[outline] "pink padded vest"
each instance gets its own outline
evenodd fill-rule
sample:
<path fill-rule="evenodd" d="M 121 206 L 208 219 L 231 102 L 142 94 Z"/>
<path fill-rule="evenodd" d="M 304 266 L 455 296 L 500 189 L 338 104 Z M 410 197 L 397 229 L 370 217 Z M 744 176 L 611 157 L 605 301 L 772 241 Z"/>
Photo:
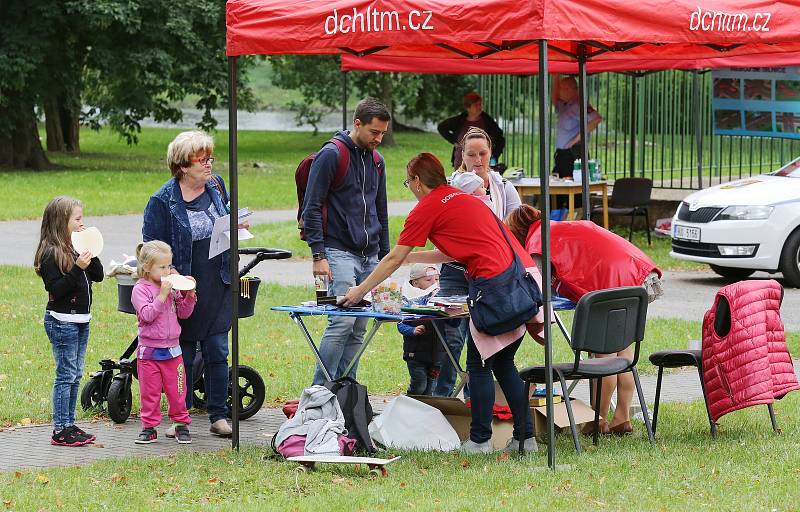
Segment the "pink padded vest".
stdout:
<path fill-rule="evenodd" d="M 703 343 L 702 358 L 704 378 L 709 409 L 713 421 L 730 412 L 754 405 L 771 403 L 790 391 L 800 388 L 785 341 L 784 328 L 780 315 L 782 292 L 780 284 L 773 280 L 747 280 L 721 288 L 717 293 L 712 308 L 705 313 L 703 324 Z"/>

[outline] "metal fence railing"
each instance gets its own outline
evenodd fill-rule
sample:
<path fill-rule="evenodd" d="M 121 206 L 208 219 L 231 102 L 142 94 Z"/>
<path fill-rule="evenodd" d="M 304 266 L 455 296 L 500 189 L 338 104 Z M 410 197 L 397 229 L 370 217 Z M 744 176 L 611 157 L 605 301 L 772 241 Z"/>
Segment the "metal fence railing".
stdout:
<path fill-rule="evenodd" d="M 695 189 L 774 170 L 800 154 L 800 141 L 793 139 L 742 136 L 714 135 L 712 123 L 710 72 L 670 70 L 643 74 L 600 73 L 588 78 L 589 101 L 604 119 L 592 136 L 589 148 L 590 157 L 600 161 L 603 174 L 609 179 L 632 175 L 651 178 L 657 188 Z M 484 98 L 484 109 L 497 120 L 506 135 L 507 143 L 502 160 L 509 165 L 521 167 L 529 174 L 538 174 L 537 92 L 539 76 L 481 76 L 480 91 Z M 551 141 L 550 154 L 554 152 L 555 113 L 550 108 Z"/>

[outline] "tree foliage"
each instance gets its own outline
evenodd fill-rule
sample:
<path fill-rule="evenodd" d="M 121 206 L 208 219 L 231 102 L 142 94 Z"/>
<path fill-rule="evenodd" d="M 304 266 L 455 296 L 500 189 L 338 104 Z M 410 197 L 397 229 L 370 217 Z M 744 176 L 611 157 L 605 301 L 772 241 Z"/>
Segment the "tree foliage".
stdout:
<path fill-rule="evenodd" d="M 34 106 L 44 106 L 48 113 L 57 111 L 96 128 L 102 123 L 108 124 L 131 142 L 136 142 L 141 120 L 148 116 L 160 121 L 179 121 L 183 115 L 174 103 L 189 96 L 196 98 L 196 106 L 205 112 L 199 126 L 208 130 L 216 126 L 210 110 L 227 105 L 228 88 L 225 49 L 225 3 L 215 0 L 47 0 L 31 0 L 24 2 L 0 2 L 0 17 L 5 23 L 0 35 L 0 114 L 11 123 L 0 123 L 0 164 L 37 167 L 36 163 L 19 154 L 18 146 L 9 142 L 21 138 L 35 120 Z M 245 108 L 252 105 L 252 96 L 245 87 L 239 91 L 239 102 Z M 249 60 L 240 59 L 240 69 L 246 70 Z M 11 145 L 4 159 L 3 143 Z"/>
<path fill-rule="evenodd" d="M 425 121 L 436 121 L 462 111 L 462 98 L 464 93 L 476 89 L 479 80 L 473 75 L 444 75 L 399 73 L 349 72 L 347 80 L 349 97 L 375 96 L 393 106 L 393 113 L 405 119 L 416 118 Z M 338 56 L 280 56 L 271 58 L 276 85 L 284 88 L 300 90 L 306 102 L 305 109 L 315 104 L 329 110 L 341 109 L 342 96 L 341 77 Z"/>

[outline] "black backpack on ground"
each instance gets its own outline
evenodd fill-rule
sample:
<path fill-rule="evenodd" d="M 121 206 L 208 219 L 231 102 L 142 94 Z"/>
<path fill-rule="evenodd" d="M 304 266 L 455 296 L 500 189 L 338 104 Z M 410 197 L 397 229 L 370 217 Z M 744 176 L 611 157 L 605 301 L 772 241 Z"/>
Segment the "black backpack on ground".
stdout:
<path fill-rule="evenodd" d="M 333 381 L 327 382 L 323 385 L 330 390 L 336 397 L 345 418 L 345 424 L 349 437 L 357 440 L 356 452 L 364 451 L 370 454 L 376 452 L 368 431 L 368 426 L 374 415 L 371 405 L 368 399 L 367 388 L 349 377 L 344 377 Z"/>

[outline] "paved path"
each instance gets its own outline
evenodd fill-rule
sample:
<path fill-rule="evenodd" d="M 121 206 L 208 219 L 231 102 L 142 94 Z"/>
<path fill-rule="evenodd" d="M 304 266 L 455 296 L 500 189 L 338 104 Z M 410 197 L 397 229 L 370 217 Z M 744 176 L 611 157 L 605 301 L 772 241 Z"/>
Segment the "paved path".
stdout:
<path fill-rule="evenodd" d="M 673 318 L 700 321 L 705 310 L 709 307 L 718 288 L 726 284 L 723 279 L 709 272 L 667 272 L 664 286 L 665 296 L 651 305 L 648 313 L 650 317 Z M 130 254 L 140 239 L 141 227 L 141 214 L 87 218 L 86 224 L 96 226 L 104 233 L 105 247 L 102 258 L 105 265 L 113 258 L 119 259 L 124 252 Z M 31 265 L 39 230 L 39 221 L 0 221 L 0 238 L 4 243 L 0 245 L 0 264 Z M 313 285 L 309 260 L 293 258 L 289 260 L 264 261 L 251 272 L 264 280 L 284 285 Z M 784 321 L 788 330 L 800 332 L 800 290 L 787 288 L 783 304 Z M 253 224 L 295 220 L 296 210 L 254 211 Z M 406 216 L 416 202 L 393 202 L 389 204 L 389 215 Z M 401 269 L 396 274 L 399 280 L 407 277 L 407 269 Z M 754 274 L 754 278 L 770 278 L 768 274 L 761 272 Z M 242 257 L 244 263 L 248 257 Z"/>
<path fill-rule="evenodd" d="M 83 464 L 102 459 L 146 454 L 164 456 L 182 450 L 211 451 L 231 446 L 228 441 L 208 435 L 208 423 L 206 417 L 198 417 L 192 428 L 194 443 L 187 447 L 180 446 L 171 439 L 160 439 L 158 443 L 147 446 L 134 445 L 133 440 L 139 432 L 139 422 L 130 419 L 125 425 L 115 425 L 109 422 L 82 422 L 81 427 L 98 435 L 96 447 L 72 448 L 53 447 L 49 443 L 49 425 L 18 427 L 0 432 L 0 471 L 29 468 Z M 699 321 L 710 304 L 716 290 L 726 282 L 710 272 L 668 272 L 665 281 L 665 297 L 650 306 L 649 317 L 678 318 Z M 39 221 L 0 221 L 0 264 L 30 265 L 39 229 Z M 104 263 L 124 253 L 128 253 L 139 239 L 141 224 L 141 215 L 88 218 L 86 223 L 97 226 L 104 234 L 106 245 Z M 311 285 L 310 262 L 301 260 L 262 262 L 255 273 L 264 279 L 286 285 Z M 241 443 L 266 447 L 283 419 L 280 409 L 264 409 L 255 416 L 242 424 Z M 661 397 L 665 401 L 692 401 L 702 398 L 696 371 L 684 370 L 666 375 Z M 786 289 L 783 308 L 785 322 L 788 330 L 800 331 L 800 290 Z M 253 223 L 281 222 L 295 219 L 296 210 L 255 211 Z M 642 381 L 648 403 L 652 403 L 655 387 L 655 376 L 643 376 Z M 415 202 L 390 203 L 390 215 L 406 215 Z M 584 383 L 575 390 L 575 395 L 588 403 L 588 387 Z M 380 411 L 391 397 L 373 397 L 373 406 Z M 753 277 L 768 278 L 767 274 L 759 273 Z M 800 366 L 795 364 L 796 372 Z"/>
<path fill-rule="evenodd" d="M 132 254 L 137 243 L 141 241 L 142 214 L 133 215 L 115 215 L 95 217 L 86 217 L 84 221 L 86 226 L 95 226 L 102 232 L 104 240 L 104 249 L 101 258 L 105 266 L 113 259 L 119 260 L 122 254 Z M 4 241 L 0 246 L 0 264 L 21 265 L 31 265 L 39 235 L 40 220 L 25 220 L 21 221 L 0 221 L 0 239 Z M 266 210 L 253 212 L 250 223 L 257 224 L 291 221 L 295 221 L 297 210 Z M 417 202 L 391 202 L 389 206 L 389 216 L 406 216 Z"/>
<path fill-rule="evenodd" d="M 133 442 L 141 429 L 137 419 L 129 419 L 125 424 L 115 425 L 109 421 L 79 422 L 80 427 L 97 435 L 97 444 L 79 448 L 56 447 L 49 444 L 50 425 L 38 425 L 6 429 L 0 433 L 0 471 L 89 464 L 98 460 L 131 456 L 167 456 L 183 450 L 198 452 L 209 452 L 230 447 L 230 441 L 213 436 L 208 431 L 209 422 L 206 416 L 196 416 L 191 427 L 193 441 L 192 445 L 179 445 L 172 439 L 160 437 L 157 443 L 149 445 L 137 445 Z M 249 420 L 241 422 L 240 444 L 262 446 L 268 450 L 272 437 L 285 418 L 279 408 L 265 408 Z M 696 370 L 691 369 L 665 374 L 662 386 L 662 403 L 673 401 L 686 402 L 703 399 Z M 655 389 L 655 376 L 641 376 L 647 403 L 652 405 Z M 372 396 L 371 401 L 375 412 L 380 412 L 393 397 L 389 396 Z M 588 403 L 588 385 L 583 381 L 571 395 Z M 661 421 L 671 421 L 668 416 L 662 416 Z M 795 362 L 796 371 L 800 370 L 800 364 Z M 158 433 L 163 436 L 164 424 Z"/>

